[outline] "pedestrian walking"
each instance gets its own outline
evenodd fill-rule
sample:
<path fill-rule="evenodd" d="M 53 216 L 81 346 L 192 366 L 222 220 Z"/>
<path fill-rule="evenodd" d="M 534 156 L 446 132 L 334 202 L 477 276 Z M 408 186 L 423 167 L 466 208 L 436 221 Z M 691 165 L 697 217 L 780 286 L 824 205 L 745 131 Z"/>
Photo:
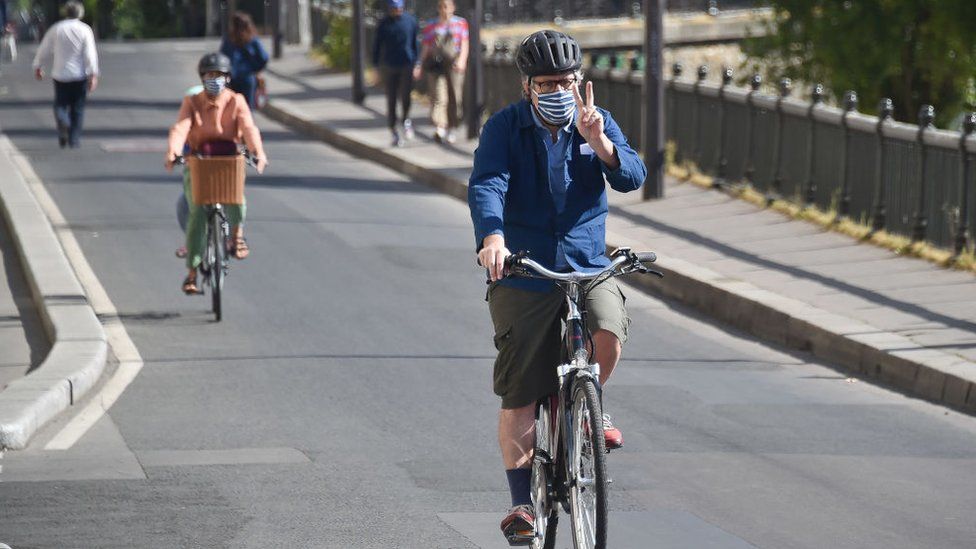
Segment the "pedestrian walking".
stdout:
<path fill-rule="evenodd" d="M 435 127 L 435 140 L 440 142 L 446 141 L 453 144 L 456 140 L 456 128 L 460 125 L 461 116 L 462 92 L 469 47 L 469 36 L 468 23 L 464 18 L 454 15 L 455 5 L 453 0 L 439 0 L 438 5 L 438 17 L 430 21 L 424 28 L 422 35 L 421 61 L 414 75 L 419 78 L 421 73 L 427 76 L 427 87 L 431 102 L 431 120 Z"/>
<path fill-rule="evenodd" d="M 231 60 L 232 74 L 229 88 L 245 97 L 250 108 L 256 108 L 256 97 L 260 79 L 260 72 L 267 66 L 269 55 L 257 37 L 257 30 L 251 17 L 247 13 L 238 11 L 234 13 L 230 21 L 229 35 L 222 42 L 220 51 Z"/>
<path fill-rule="evenodd" d="M 372 58 L 373 64 L 380 69 L 384 84 L 387 102 L 388 123 L 394 146 L 402 146 L 404 139 L 413 139 L 414 133 L 409 116 L 413 83 L 413 68 L 418 57 L 418 44 L 419 26 L 414 16 L 404 11 L 404 0 L 387 0 L 388 13 L 378 24 L 373 45 Z M 398 98 L 402 106 L 402 117 L 397 118 L 397 106 Z"/>
<path fill-rule="evenodd" d="M 51 65 L 50 76 L 54 82 L 55 92 L 54 112 L 57 126 L 59 143 L 62 148 L 68 146 L 75 148 L 79 146 L 84 116 L 84 110 L 87 94 L 95 91 L 98 83 L 99 68 L 94 36 L 91 28 L 80 20 L 84 14 L 84 6 L 78 0 L 70 0 L 62 7 L 65 19 L 56 23 L 46 32 L 36 53 L 33 63 L 36 79 L 41 80 L 44 75 L 43 67 Z"/>
<path fill-rule="evenodd" d="M 8 11 L 7 0 L 0 0 L 0 70 L 2 70 L 3 54 L 4 47 L 7 42 L 7 35 L 9 31 L 8 26 Z M 14 60 L 16 56 L 16 49 L 11 50 L 11 59 Z"/>

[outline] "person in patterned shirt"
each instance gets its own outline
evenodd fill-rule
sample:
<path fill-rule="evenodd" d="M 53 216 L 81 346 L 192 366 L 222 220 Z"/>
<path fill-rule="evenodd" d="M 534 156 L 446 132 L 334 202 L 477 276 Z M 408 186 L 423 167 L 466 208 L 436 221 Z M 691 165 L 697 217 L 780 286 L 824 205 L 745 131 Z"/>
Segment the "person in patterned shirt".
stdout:
<path fill-rule="evenodd" d="M 462 100 L 462 89 L 469 48 L 468 22 L 464 18 L 454 15 L 455 5 L 453 0 L 439 0 L 438 5 L 439 16 L 428 23 L 422 31 L 422 48 L 419 65 L 416 70 L 417 79 L 424 73 L 427 78 L 427 88 L 431 98 L 431 118 L 435 128 L 435 141 L 453 143 L 456 139 L 456 131 L 461 119 L 460 109 Z"/>

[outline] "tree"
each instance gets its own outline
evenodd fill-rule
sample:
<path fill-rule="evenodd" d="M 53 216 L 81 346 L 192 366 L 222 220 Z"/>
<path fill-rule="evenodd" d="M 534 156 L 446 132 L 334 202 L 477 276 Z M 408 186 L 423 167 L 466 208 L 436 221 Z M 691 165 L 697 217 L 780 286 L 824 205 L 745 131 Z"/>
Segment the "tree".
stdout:
<path fill-rule="evenodd" d="M 916 121 L 920 105 L 933 104 L 938 112 L 937 123 L 943 126 L 963 110 L 976 108 L 973 89 L 976 65 L 976 3 L 972 0 L 769 0 L 774 14 L 767 24 L 767 35 L 748 39 L 744 48 L 753 67 L 761 68 L 772 81 L 784 76 L 807 82 L 822 82 L 838 98 L 848 89 L 857 91 L 864 112 L 875 113 L 880 98 L 889 97 L 894 101 L 896 119 Z"/>

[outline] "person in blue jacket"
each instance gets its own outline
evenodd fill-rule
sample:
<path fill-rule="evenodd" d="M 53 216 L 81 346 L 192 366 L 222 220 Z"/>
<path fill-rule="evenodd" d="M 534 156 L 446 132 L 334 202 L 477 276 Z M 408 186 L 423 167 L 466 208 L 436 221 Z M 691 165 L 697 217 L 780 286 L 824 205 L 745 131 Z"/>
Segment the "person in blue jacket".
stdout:
<path fill-rule="evenodd" d="M 607 110 L 595 107 L 591 82 L 587 82 L 585 98 L 580 94 L 582 51 L 572 36 L 546 29 L 527 36 L 518 49 L 515 62 L 521 74 L 524 99 L 494 114 L 483 127 L 469 183 L 468 197 L 480 264 L 487 268 L 492 284 L 487 294 L 498 353 L 494 367 L 494 391 L 502 398 L 498 434 L 513 504 L 500 526 L 510 542 L 534 533 L 534 517 L 530 495 L 535 401 L 557 391 L 556 367 L 560 360 L 563 295 L 549 280 L 504 277 L 504 259 L 514 251 L 530 251 L 532 258 L 552 270 L 566 271 L 602 268 L 610 264 L 605 252 L 605 222 L 608 212 L 606 186 L 623 193 L 641 188 L 648 171 Z M 596 287 L 587 297 L 588 325 L 592 332 L 596 361 L 601 365 L 600 382 L 605 384 L 617 363 L 630 326 L 620 288 L 611 280 Z M 604 416 L 607 449 L 619 448 L 623 441 L 620 431 Z"/>
<path fill-rule="evenodd" d="M 235 12 L 231 18 L 228 37 L 223 40 L 220 51 L 231 60 L 232 73 L 229 88 L 245 96 L 249 106 L 252 110 L 257 108 L 255 99 L 258 83 L 258 73 L 264 69 L 268 62 L 269 55 L 257 37 L 257 31 L 252 19 L 246 12 Z"/>
<path fill-rule="evenodd" d="M 377 23 L 372 51 L 372 64 L 379 69 L 383 79 L 387 102 L 388 126 L 391 132 L 393 146 L 402 146 L 405 139 L 409 140 L 415 136 L 409 116 L 411 105 L 411 95 L 414 81 L 413 76 L 414 66 L 418 59 L 418 44 L 419 26 L 415 17 L 404 11 L 404 0 L 387 0 L 387 15 Z M 397 117 L 397 105 L 398 99 L 402 106 L 402 117 Z"/>

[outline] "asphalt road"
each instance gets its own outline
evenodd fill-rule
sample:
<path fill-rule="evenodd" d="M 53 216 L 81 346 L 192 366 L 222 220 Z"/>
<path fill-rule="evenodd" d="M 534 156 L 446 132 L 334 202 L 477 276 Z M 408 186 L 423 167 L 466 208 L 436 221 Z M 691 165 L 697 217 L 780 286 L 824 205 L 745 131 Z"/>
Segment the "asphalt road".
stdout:
<path fill-rule="evenodd" d="M 185 298 L 179 291 L 184 266 L 172 253 L 181 240 L 173 209 L 181 183 L 161 168 L 164 139 L 204 42 L 102 45 L 104 83 L 90 101 L 82 149 L 59 151 L 50 110 L 51 84 L 30 79 L 28 47 L 0 79 L 0 127 L 28 157 L 59 206 L 147 364 L 114 406 L 71 450 L 45 451 L 42 446 L 71 418 L 70 413 L 43 431 L 25 452 L 8 452 L 0 463 L 0 542 L 20 548 L 240 548 L 504 548 L 496 527 L 509 500 L 494 433 L 498 401 L 491 391 L 492 343 L 482 273 L 475 267 L 467 208 L 402 176 L 313 142 L 260 117 L 272 164 L 266 175 L 248 180 L 250 259 L 234 264 L 226 285 L 225 322 L 212 323 L 207 298 Z M 613 525 L 610 547 L 915 548 L 971 548 L 976 537 L 976 420 L 850 379 L 802 355 L 772 348 L 632 289 L 626 291 L 634 329 L 622 363 L 606 392 L 606 403 L 625 435 L 626 448 L 611 455 Z"/>

